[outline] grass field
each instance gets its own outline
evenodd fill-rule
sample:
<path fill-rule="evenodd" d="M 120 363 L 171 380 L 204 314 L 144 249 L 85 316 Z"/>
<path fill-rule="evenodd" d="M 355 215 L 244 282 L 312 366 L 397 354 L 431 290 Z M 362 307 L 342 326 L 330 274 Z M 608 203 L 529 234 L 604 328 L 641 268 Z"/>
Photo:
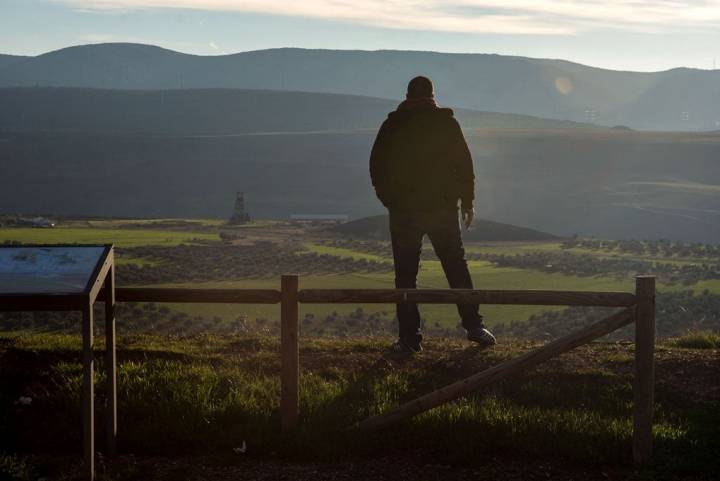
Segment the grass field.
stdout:
<path fill-rule="evenodd" d="M 0 228 L 0 242 L 12 240 L 28 243 L 101 243 L 112 242 L 121 247 L 139 247 L 147 245 L 172 246 L 197 240 L 218 240 L 219 220 L 144 219 L 140 220 L 108 220 L 74 221 L 54 229 Z M 553 289 L 562 290 L 633 291 L 635 282 L 630 278 L 619 279 L 605 276 L 584 277 L 516 268 L 498 268 L 485 261 L 469 261 L 475 288 L 494 289 Z M 307 275 L 301 277 L 301 287 L 316 288 L 393 288 L 392 259 L 349 249 L 320 244 L 314 239 L 303 243 L 309 252 L 343 258 L 347 257 L 387 263 L 389 271 L 384 273 L 352 273 L 332 275 Z M 237 317 L 279 319 L 279 306 L 241 305 L 174 304 L 169 306 L 173 310 L 185 312 L 192 316 L 217 317 L 229 322 Z M 535 252 L 562 252 L 559 242 L 511 242 L 507 243 L 472 244 L 467 247 L 467 252 L 511 255 Z M 539 306 L 483 306 L 482 311 L 489 325 L 516 320 L 524 320 L 534 314 L 563 308 Z M 170 283 L 158 285 L 164 287 L 237 288 L 279 288 L 279 278 L 267 278 L 188 283 Z M 454 306 L 426 305 L 421 307 L 421 314 L 431 326 L 454 328 L 459 319 Z M 422 261 L 419 278 L 419 288 L 446 288 L 447 284 L 439 261 Z M 360 305 L 302 305 L 301 314 L 311 313 L 317 318 L 323 319 L 334 312 L 345 314 L 357 309 Z M 273 221 L 257 221 L 246 227 L 237 227 L 237 231 L 249 232 L 261 238 L 268 233 L 275 235 L 285 224 Z M 385 312 L 391 319 L 394 314 L 394 305 L 363 305 L 366 313 Z M 720 281 L 703 281 L 691 287 L 699 292 L 706 289 L 712 292 L 720 292 Z M 135 258 L 126 255 L 118 259 L 118 265 L 128 264 L 153 265 L 159 261 Z M 611 257 L 607 252 L 573 248 L 571 252 L 589 254 L 600 257 Z M 662 291 L 684 290 L 689 287 L 678 284 L 671 285 L 659 283 L 657 288 Z M 174 228 L 157 228 L 168 222 L 186 226 L 181 231 Z M 698 261 L 682 259 L 663 260 L 663 262 L 690 263 Z"/>
<path fill-rule="evenodd" d="M 84 221 L 71 221 L 67 223 L 71 226 L 75 225 L 81 227 L 85 226 L 95 228 L 122 228 L 129 225 L 138 226 L 146 226 L 149 228 L 156 226 L 180 224 L 187 224 L 188 229 L 199 229 L 207 227 L 218 228 L 226 222 L 219 219 L 194 219 L 152 218 L 150 219 L 96 219 Z"/>
<path fill-rule="evenodd" d="M 385 354 L 386 339 L 303 340 L 301 344 L 301 429 L 289 435 L 280 435 L 278 414 L 279 384 L 278 339 L 210 335 L 188 338 L 145 336 L 121 336 L 118 341 L 119 443 L 123 461 L 105 466 L 104 480 L 139 479 L 127 455 L 154 458 L 153 468 L 161 472 L 161 456 L 172 457 L 172 465 L 189 456 L 212 455 L 222 466 L 252 460 L 282 462 L 341 462 L 347 465 L 389 455 L 396 464 L 412 454 L 422 465 L 432 462 L 454 468 L 488 469 L 499 459 L 501 468 L 484 479 L 559 479 L 710 480 L 720 473 L 720 406 L 717 349 L 687 349 L 681 341 L 657 347 L 656 417 L 654 426 L 655 454 L 652 464 L 637 472 L 631 465 L 632 393 L 632 346 L 600 342 L 576 350 L 527 373 L 431 411 L 384 433 L 362 434 L 344 429 L 360 420 L 531 349 L 535 344 L 507 343 L 483 352 L 451 339 L 429 340 L 423 354 L 406 360 Z M 76 470 L 80 451 L 81 429 L 78 414 L 81 384 L 80 339 L 73 335 L 8 333 L 0 335 L 0 432 L 0 480 L 74 479 L 71 474 L 60 475 L 56 470 Z M 97 388 L 100 399 L 104 396 L 102 342 L 97 341 Z M 207 474 L 190 477 L 181 472 L 165 478 L 154 472 L 141 479 L 208 479 Z M 37 453 L 52 453 L 67 460 L 62 467 L 54 466 Z M 541 477 L 515 475 L 527 462 Z M 558 478 L 552 474 L 561 467 L 573 473 Z M 98 450 L 102 450 L 102 423 L 98 424 Z M 14 402 L 22 396 L 33 399 L 29 405 Z M 246 445 L 241 461 L 234 449 Z M 239 476 L 215 479 L 253 479 Z M 300 479 L 317 479 L 317 473 Z"/>
<path fill-rule="evenodd" d="M 514 256 L 538 252 L 564 253 L 590 255 L 599 259 L 615 259 L 619 258 L 655 262 L 680 266 L 684 265 L 701 264 L 708 261 L 708 259 L 674 258 L 661 258 L 642 255 L 634 255 L 627 253 L 611 253 L 580 248 L 563 249 L 560 242 L 529 242 L 525 243 L 513 242 L 506 243 L 472 244 L 466 246 L 466 253 Z M 391 262 L 392 259 L 369 253 L 354 251 L 346 248 L 309 243 L 305 247 L 314 252 L 342 257 Z M 431 251 L 432 247 L 427 244 L 423 246 L 423 251 Z M 480 264 L 474 263 L 475 268 Z"/>
<path fill-rule="evenodd" d="M 95 228 L 91 227 L 58 227 L 51 229 L 25 228 L 7 228 L 0 228 L 0 242 L 13 241 L 36 244 L 62 244 L 85 243 L 91 244 L 98 243 L 113 243 L 118 247 L 136 247 L 148 245 L 160 245 L 171 246 L 190 242 L 196 239 L 203 240 L 218 240 L 218 233 L 144 229 Z"/>
<path fill-rule="evenodd" d="M 509 255 L 520 255 L 535 252 L 566 253 L 580 255 L 589 255 L 599 259 L 622 259 L 655 262 L 680 266 L 685 265 L 701 264 L 708 262 L 717 262 L 717 259 L 701 258 L 681 258 L 675 257 L 671 258 L 659 257 L 655 257 L 647 255 L 640 255 L 624 252 L 609 252 L 601 250 L 596 250 L 581 248 L 562 248 L 560 243 L 553 243 L 533 244 L 529 243 L 518 245 L 510 244 L 506 246 L 500 245 L 489 245 L 471 246 L 466 249 L 468 252 L 482 254 Z"/>

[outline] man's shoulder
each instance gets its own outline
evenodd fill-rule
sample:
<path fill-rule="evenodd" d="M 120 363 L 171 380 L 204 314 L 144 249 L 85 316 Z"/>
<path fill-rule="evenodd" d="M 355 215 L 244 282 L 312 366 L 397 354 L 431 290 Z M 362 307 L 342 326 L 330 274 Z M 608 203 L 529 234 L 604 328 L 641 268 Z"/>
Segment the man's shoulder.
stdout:
<path fill-rule="evenodd" d="M 459 125 L 455 117 L 454 118 L 454 113 L 453 109 L 449 108 L 438 108 L 436 116 L 438 121 L 450 126 L 454 126 Z"/>
<path fill-rule="evenodd" d="M 432 122 L 435 128 L 449 132 L 454 132 L 460 128 L 459 123 L 454 116 L 453 110 L 449 108 L 441 108 L 437 109 L 432 117 Z"/>
<path fill-rule="evenodd" d="M 403 122 L 412 119 L 430 119 L 435 122 L 446 124 L 457 124 L 457 120 L 455 119 L 453 109 L 442 107 L 440 108 L 430 109 L 418 111 L 404 110 L 396 110 L 389 113 L 385 123 Z"/>

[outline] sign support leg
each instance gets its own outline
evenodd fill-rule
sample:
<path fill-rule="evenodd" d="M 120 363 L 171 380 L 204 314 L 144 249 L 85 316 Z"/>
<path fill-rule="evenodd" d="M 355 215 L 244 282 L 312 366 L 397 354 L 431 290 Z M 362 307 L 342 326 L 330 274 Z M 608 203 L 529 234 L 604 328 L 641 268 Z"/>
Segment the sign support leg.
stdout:
<path fill-rule="evenodd" d="M 105 356 L 106 383 L 107 395 L 106 426 L 106 449 L 108 457 L 114 457 L 116 453 L 117 423 L 117 384 L 116 361 L 116 334 L 115 311 L 114 272 L 114 267 L 111 267 L 105 280 L 104 290 L 106 351 Z"/>
<path fill-rule="evenodd" d="M 94 373 L 93 348 L 93 307 L 89 300 L 82 312 L 82 328 L 83 362 L 82 413 L 83 421 L 83 451 L 84 457 L 83 476 L 86 481 L 92 481 L 94 478 L 94 389 L 93 385 Z"/>

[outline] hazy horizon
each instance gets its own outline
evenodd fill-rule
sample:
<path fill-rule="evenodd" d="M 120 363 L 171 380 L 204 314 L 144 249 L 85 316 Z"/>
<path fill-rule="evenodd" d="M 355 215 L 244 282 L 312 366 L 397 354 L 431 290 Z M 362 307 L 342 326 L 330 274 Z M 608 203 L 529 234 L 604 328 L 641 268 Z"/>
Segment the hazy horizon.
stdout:
<path fill-rule="evenodd" d="M 720 2 L 640 2 L 584 0 L 580 2 L 499 2 L 491 0 L 427 2 L 420 8 L 411 2 L 364 2 L 361 6 L 318 0 L 300 3 L 217 0 L 185 0 L 174 2 L 155 0 L 7 0 L 0 9 L 0 44 L 4 53 L 12 55 L 35 55 L 72 46 L 97 43 L 143 43 L 194 55 L 218 55 L 276 48 L 326 48 L 331 45 L 334 50 L 398 50 L 509 55 L 545 59 L 560 59 L 600 68 L 625 71 L 654 72 L 683 67 L 707 70 L 715 68 L 716 57 L 720 57 Z"/>
<path fill-rule="evenodd" d="M 547 60 L 569 62 L 587 67 L 619 72 L 640 73 L 659 73 L 677 69 L 685 69 L 712 72 L 719 69 L 710 69 L 698 67 L 690 67 L 680 66 L 659 70 L 646 71 L 640 70 L 607 68 L 595 65 L 578 62 L 564 58 L 550 56 L 546 57 L 531 56 L 525 55 L 503 54 L 492 52 L 462 52 L 435 50 L 425 50 L 390 48 L 367 49 L 359 48 L 331 48 L 311 47 L 283 46 L 244 50 L 222 53 L 211 53 L 201 54 L 178 50 L 160 45 L 132 42 L 93 42 L 70 45 L 32 55 L 27 55 L 0 51 L 0 55 L 4 55 L 24 57 L 36 57 L 73 48 L 97 45 L 138 45 L 158 48 L 181 54 L 202 57 L 227 57 L 239 54 L 273 50 L 297 50 L 320 51 L 349 52 L 353 51 L 360 52 L 402 52 L 431 53 L 457 55 L 481 55 L 526 58 L 537 60 Z"/>

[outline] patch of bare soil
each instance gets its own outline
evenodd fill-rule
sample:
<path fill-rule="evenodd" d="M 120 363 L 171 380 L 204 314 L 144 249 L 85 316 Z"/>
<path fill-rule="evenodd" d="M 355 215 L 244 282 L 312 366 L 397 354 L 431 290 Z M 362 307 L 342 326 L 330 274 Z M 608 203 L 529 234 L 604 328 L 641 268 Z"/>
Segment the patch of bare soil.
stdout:
<path fill-rule="evenodd" d="M 445 465 L 429 464 L 420 455 L 408 455 L 344 461 L 329 463 L 299 463 L 260 460 L 235 460 L 203 458 L 181 459 L 121 457 L 107 469 L 111 479 L 213 481 L 325 481 L 344 480 L 367 481 L 389 481 L 410 480 L 427 481 L 470 480 L 516 481 L 523 480 L 590 481 L 625 480 L 640 479 L 631 471 L 618 471 L 613 468 L 591 470 L 558 462 L 541 462 L 491 460 L 481 469 L 468 469 Z"/>

